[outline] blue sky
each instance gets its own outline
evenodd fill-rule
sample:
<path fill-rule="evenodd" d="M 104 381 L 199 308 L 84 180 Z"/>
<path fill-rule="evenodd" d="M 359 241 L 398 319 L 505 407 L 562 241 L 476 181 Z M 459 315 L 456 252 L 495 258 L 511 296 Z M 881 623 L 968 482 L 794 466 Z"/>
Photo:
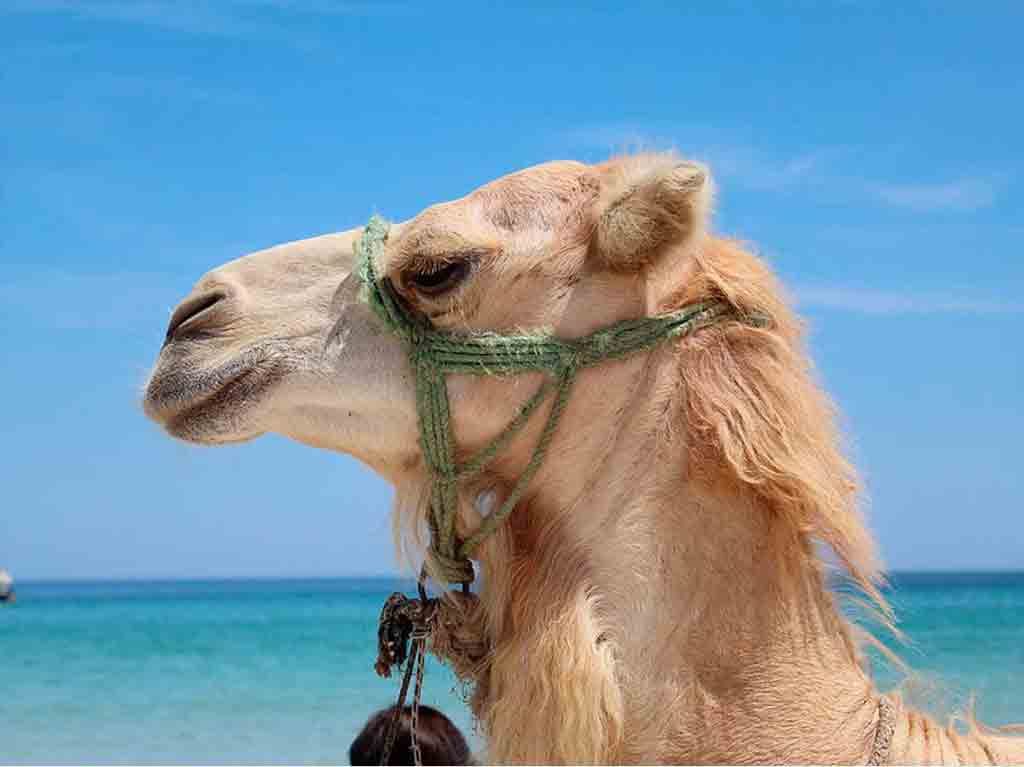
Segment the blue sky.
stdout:
<path fill-rule="evenodd" d="M 869 517 L 892 568 L 1024 568 L 1024 406 L 1023 101 L 1019 35 L 1024 13 L 1015 3 L 841 3 L 731 4 L 590 4 L 573 7 L 350 3 L 237 0 L 206 4 L 80 0 L 1 0 L 0 346 L 3 350 L 0 563 L 24 578 L 346 574 L 390 572 L 389 488 L 352 460 L 271 438 L 230 449 L 198 449 L 168 440 L 139 412 L 138 395 L 173 305 L 205 270 L 255 248 L 358 225 L 376 210 L 398 220 L 512 170 L 552 158 L 598 160 L 621 149 L 673 147 L 711 163 L 720 187 L 717 230 L 752 241 L 782 275 L 808 319 L 814 356 L 837 403 L 870 493 Z"/>

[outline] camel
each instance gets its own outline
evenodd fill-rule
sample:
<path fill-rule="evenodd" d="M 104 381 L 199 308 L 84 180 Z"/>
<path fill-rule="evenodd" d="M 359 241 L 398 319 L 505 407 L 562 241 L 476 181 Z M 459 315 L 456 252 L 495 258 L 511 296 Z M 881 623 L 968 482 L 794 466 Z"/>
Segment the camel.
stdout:
<path fill-rule="evenodd" d="M 974 723 L 943 725 L 876 688 L 865 665 L 859 628 L 843 616 L 826 578 L 828 563 L 836 561 L 883 618 L 887 614 L 876 547 L 859 510 L 858 474 L 844 456 L 831 403 L 815 378 L 798 319 L 768 266 L 740 243 L 711 234 L 712 180 L 708 168 L 669 153 L 622 156 L 594 165 L 560 160 L 515 172 L 391 227 L 372 267 L 391 284 L 400 304 L 431 327 L 456 334 L 533 332 L 574 340 L 623 321 L 660 315 L 705 300 L 724 302 L 735 312 L 681 337 L 579 371 L 544 459 L 509 515 L 473 554 L 480 578 L 477 600 L 444 597 L 462 631 L 484 648 L 475 663 L 455 668 L 476 686 L 471 705 L 487 740 L 487 760 L 502 763 L 1024 763 L 1024 741 Z M 173 437 L 207 446 L 243 442 L 269 432 L 357 458 L 394 485 L 396 541 L 413 562 L 422 556 L 430 494 L 417 417 L 416 377 L 405 342 L 372 311 L 354 256 L 364 228 L 273 246 L 206 273 L 174 313 L 144 394 L 143 410 Z M 471 456 L 501 433 L 546 378 L 540 371 L 513 375 L 449 375 L 446 380 L 456 457 Z M 543 413 L 531 418 L 485 470 L 457 486 L 456 534 L 468 537 L 508 494 L 529 464 L 546 422 Z"/>

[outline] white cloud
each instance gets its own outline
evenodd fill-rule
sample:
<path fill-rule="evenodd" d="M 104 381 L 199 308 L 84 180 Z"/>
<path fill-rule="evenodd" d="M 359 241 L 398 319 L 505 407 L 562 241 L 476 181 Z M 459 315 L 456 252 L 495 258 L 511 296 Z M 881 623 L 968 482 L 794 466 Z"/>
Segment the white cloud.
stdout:
<path fill-rule="evenodd" d="M 225 0 L 221 3 L 177 2 L 173 0 L 9 0 L 0 7 L 0 13 L 62 14 L 79 18 L 154 27 L 176 32 L 202 36 L 259 39 L 283 39 L 288 37 L 278 23 L 283 18 L 334 15 L 387 15 L 403 10 L 404 6 L 396 4 L 338 3 L 310 0 L 304 3 L 293 0 Z M 303 43 L 309 42 L 292 38 L 292 42 Z"/>
<path fill-rule="evenodd" d="M 998 174 L 962 178 L 942 183 L 910 183 L 902 184 L 872 181 L 843 173 L 838 161 L 848 150 L 842 147 L 818 147 L 794 154 L 782 154 L 757 146 L 721 143 L 715 137 L 719 133 L 705 125 L 681 126 L 610 122 L 579 127 L 562 134 L 562 141 L 574 151 L 598 152 L 603 157 L 619 152 L 678 150 L 684 155 L 707 162 L 718 177 L 755 190 L 774 191 L 811 187 L 818 191 L 827 190 L 852 199 L 869 198 L 887 205 L 919 212 L 951 210 L 970 211 L 991 206 L 995 201 L 1004 177 Z"/>
<path fill-rule="evenodd" d="M 876 184 L 869 187 L 872 194 L 880 200 L 891 205 L 921 211 L 952 210 L 974 210 L 992 205 L 996 198 L 997 187 L 992 180 L 984 178 L 965 178 L 956 181 L 932 184 Z"/>
<path fill-rule="evenodd" d="M 236 37 L 261 36 L 263 29 L 231 13 L 206 5 L 167 2 L 163 0 L 141 0 L 137 2 L 121 0 L 16 0 L 3 8 L 8 12 L 58 14 L 93 20 L 144 25 L 174 31 L 211 36 Z"/>
<path fill-rule="evenodd" d="M 1024 302 L 1017 302 L 953 294 L 873 290 L 846 286 L 818 285 L 797 285 L 794 291 L 799 304 L 804 307 L 829 309 L 876 315 L 905 314 L 956 314 L 999 315 L 1024 313 Z"/>
<path fill-rule="evenodd" d="M 663 150 L 675 148 L 678 142 L 655 134 L 651 129 L 627 123 L 608 123 L 583 126 L 566 131 L 563 137 L 566 143 L 576 148 L 610 153 L 630 151 L 653 150 Z"/>
<path fill-rule="evenodd" d="M 628 123 L 607 123 L 580 127 L 566 132 L 562 139 L 575 150 L 588 150 L 607 155 L 624 152 L 677 150 L 683 155 L 706 162 L 717 176 L 734 180 L 738 183 L 753 189 L 779 190 L 814 182 L 822 177 L 828 160 L 840 151 L 833 148 L 815 150 L 790 156 L 777 156 L 758 147 L 717 143 L 706 139 L 715 132 L 700 126 L 674 128 L 667 126 L 646 127 Z"/>
<path fill-rule="evenodd" d="M 732 177 L 752 189 L 775 190 L 787 189 L 798 185 L 815 183 L 823 177 L 829 160 L 839 152 L 835 149 L 819 149 L 792 156 L 781 158 L 751 147 L 729 146 L 713 146 L 707 148 L 702 155 L 717 173 L 725 177 Z"/>

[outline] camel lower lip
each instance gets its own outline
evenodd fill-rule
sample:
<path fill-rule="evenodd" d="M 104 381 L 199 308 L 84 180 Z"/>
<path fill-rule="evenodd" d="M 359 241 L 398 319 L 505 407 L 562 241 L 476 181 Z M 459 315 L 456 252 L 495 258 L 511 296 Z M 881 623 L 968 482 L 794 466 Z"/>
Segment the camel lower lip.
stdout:
<path fill-rule="evenodd" d="M 274 378 L 273 372 L 255 368 L 250 368 L 216 386 L 196 395 L 189 401 L 176 408 L 175 412 L 164 417 L 162 424 L 165 430 L 174 437 L 198 444 L 221 444 L 246 441 L 259 435 L 240 428 L 238 422 L 246 407 L 254 403 Z M 232 434 L 230 438 L 223 435 Z"/>
<path fill-rule="evenodd" d="M 187 344 L 171 343 L 163 352 L 144 395 L 143 408 L 147 416 L 158 423 L 173 436 L 192 441 L 206 441 L 206 425 L 214 426 L 237 415 L 243 407 L 253 403 L 279 375 L 278 367 L 263 349 L 251 349 L 216 367 L 204 369 L 191 362 Z M 204 440 L 196 439 L 196 435 L 204 435 Z"/>
<path fill-rule="evenodd" d="M 147 391 L 144 402 L 144 408 L 147 415 L 165 427 L 170 429 L 175 422 L 188 421 L 189 413 L 203 407 L 209 400 L 217 398 L 222 392 L 230 388 L 234 381 L 246 374 L 243 372 L 229 379 L 212 382 L 207 385 L 198 382 L 186 387 L 176 387 L 170 382 L 163 380 L 154 382 Z"/>

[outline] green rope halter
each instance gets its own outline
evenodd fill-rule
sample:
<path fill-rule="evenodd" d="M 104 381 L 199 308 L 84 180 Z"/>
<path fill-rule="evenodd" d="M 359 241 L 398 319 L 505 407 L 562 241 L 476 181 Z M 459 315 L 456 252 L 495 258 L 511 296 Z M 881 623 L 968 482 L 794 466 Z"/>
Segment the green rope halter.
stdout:
<path fill-rule="evenodd" d="M 380 319 L 406 342 L 415 377 L 421 448 L 432 481 L 428 520 L 431 540 L 428 555 L 433 559 L 433 573 L 444 582 L 470 584 L 475 577 L 470 559 L 479 547 L 503 522 L 519 502 L 542 463 L 567 402 L 577 373 L 583 368 L 653 348 L 668 339 L 684 336 L 725 317 L 736 316 L 735 310 L 723 301 L 708 301 L 692 304 L 672 313 L 623 321 L 578 339 L 562 339 L 543 334 L 503 335 L 488 332 L 460 333 L 437 330 L 423 317 L 409 312 L 387 277 L 378 278 L 375 264 L 387 240 L 389 223 L 375 215 L 368 223 L 357 246 L 358 273 L 364 284 L 363 296 Z M 457 464 L 445 375 L 457 373 L 481 376 L 510 376 L 527 372 L 543 372 L 548 377 L 498 436 L 463 463 Z M 459 483 L 480 474 L 525 426 L 534 412 L 552 395 L 554 400 L 531 459 L 500 507 L 483 519 L 476 531 L 461 541 L 455 533 Z"/>

